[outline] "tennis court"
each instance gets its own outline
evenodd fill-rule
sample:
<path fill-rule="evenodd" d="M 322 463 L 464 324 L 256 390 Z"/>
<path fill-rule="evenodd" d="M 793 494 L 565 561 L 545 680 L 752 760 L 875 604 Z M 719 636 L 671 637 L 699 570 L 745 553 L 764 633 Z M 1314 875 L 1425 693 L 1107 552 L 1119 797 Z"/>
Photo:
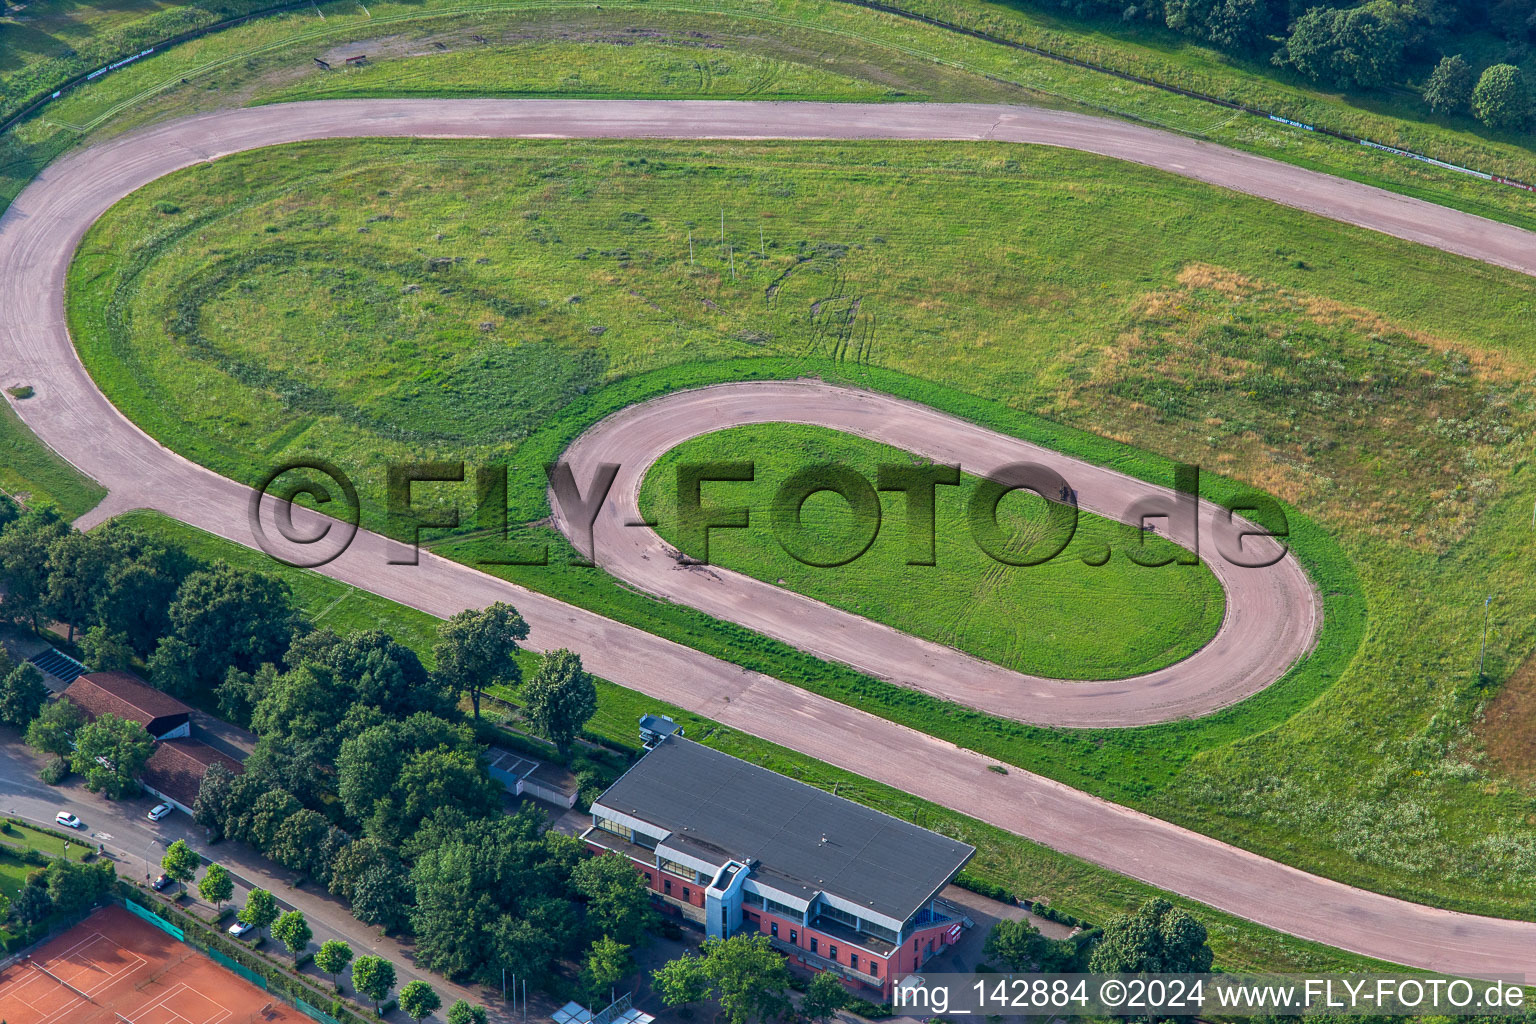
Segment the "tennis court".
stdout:
<path fill-rule="evenodd" d="M 20 962 L 0 973 L 0 1020 L 12 1024 L 314 1024 L 308 1017 L 218 966 L 206 956 L 115 905 L 99 911 Z"/>

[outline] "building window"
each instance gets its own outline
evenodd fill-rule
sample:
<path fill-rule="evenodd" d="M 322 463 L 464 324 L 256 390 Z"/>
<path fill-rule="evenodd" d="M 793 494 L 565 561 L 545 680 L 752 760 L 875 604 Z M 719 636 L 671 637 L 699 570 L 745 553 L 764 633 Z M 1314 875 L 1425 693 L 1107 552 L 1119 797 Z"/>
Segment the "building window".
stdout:
<path fill-rule="evenodd" d="M 721 928 L 723 932 L 728 930 L 728 912 L 726 907 L 722 906 L 720 911 L 721 923 Z"/>
<path fill-rule="evenodd" d="M 742 896 L 742 900 L 745 905 L 762 908 L 763 906 L 763 898 L 760 894 L 743 889 Z"/>
<path fill-rule="evenodd" d="M 871 976 L 877 978 L 880 976 L 879 967 L 879 962 L 875 960 L 871 960 L 869 964 L 869 972 Z"/>
<path fill-rule="evenodd" d="M 818 949 L 819 941 L 817 937 L 813 936 L 810 939 L 810 944 L 809 948 L 812 953 L 817 953 Z"/>
<path fill-rule="evenodd" d="M 855 928 L 859 927 L 859 919 L 853 914 L 824 903 L 819 908 L 820 914 Z"/>
<path fill-rule="evenodd" d="M 835 962 L 837 962 L 838 952 L 836 945 L 829 946 L 828 955 L 829 959 Z"/>
<path fill-rule="evenodd" d="M 688 887 L 682 887 L 682 899 L 685 901 L 691 901 L 690 891 Z"/>
<path fill-rule="evenodd" d="M 630 827 L 594 814 L 594 823 L 597 828 L 627 840 L 633 840 L 633 831 Z"/>
<path fill-rule="evenodd" d="M 648 885 L 652 883 L 653 879 L 651 872 L 643 872 L 645 880 Z"/>
<path fill-rule="evenodd" d="M 666 894 L 670 895 L 672 890 L 672 883 L 671 879 L 663 879 L 664 891 Z M 917 944 L 914 941 L 914 952 Z"/>
<path fill-rule="evenodd" d="M 764 902 L 765 909 L 782 917 L 798 920 L 803 919 L 803 912 L 765 897 Z"/>
<path fill-rule="evenodd" d="M 779 926 L 777 921 L 770 921 L 770 933 L 773 937 L 777 937 L 779 932 Z"/>
<path fill-rule="evenodd" d="M 849 966 L 854 969 L 858 969 L 859 965 L 859 954 L 851 954 Z"/>
<path fill-rule="evenodd" d="M 792 928 L 789 933 L 789 941 L 793 944 L 798 945 L 798 931 Z"/>
<path fill-rule="evenodd" d="M 696 874 L 695 870 L 680 863 L 664 858 L 660 858 L 658 865 L 660 868 L 680 877 L 692 880 L 696 880 Z"/>

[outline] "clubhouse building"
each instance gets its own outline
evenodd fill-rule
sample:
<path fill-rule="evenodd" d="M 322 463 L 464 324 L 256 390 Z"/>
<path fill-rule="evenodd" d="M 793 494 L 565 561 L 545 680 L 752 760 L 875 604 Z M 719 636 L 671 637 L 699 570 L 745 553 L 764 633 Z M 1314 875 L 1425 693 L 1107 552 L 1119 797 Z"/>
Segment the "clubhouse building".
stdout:
<path fill-rule="evenodd" d="M 618 852 L 631 860 L 665 908 L 704 927 L 709 936 L 726 937 L 747 929 L 768 935 L 775 948 L 810 968 L 831 971 L 888 999 L 896 976 L 910 972 L 962 934 L 961 917 L 937 897 L 975 852 L 972 847 L 671 734 L 662 739 L 591 806 L 592 826 L 581 837 L 593 850 Z"/>

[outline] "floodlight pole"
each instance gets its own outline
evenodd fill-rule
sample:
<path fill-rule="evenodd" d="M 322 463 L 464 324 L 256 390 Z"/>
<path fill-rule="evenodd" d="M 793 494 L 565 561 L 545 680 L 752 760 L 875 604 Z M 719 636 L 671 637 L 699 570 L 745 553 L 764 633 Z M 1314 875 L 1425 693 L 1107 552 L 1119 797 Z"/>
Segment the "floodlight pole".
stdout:
<path fill-rule="evenodd" d="M 1491 599 L 1491 595 L 1485 598 L 1485 620 L 1483 630 L 1482 644 L 1480 652 L 1478 676 L 1480 680 L 1483 675 L 1487 636 Z"/>

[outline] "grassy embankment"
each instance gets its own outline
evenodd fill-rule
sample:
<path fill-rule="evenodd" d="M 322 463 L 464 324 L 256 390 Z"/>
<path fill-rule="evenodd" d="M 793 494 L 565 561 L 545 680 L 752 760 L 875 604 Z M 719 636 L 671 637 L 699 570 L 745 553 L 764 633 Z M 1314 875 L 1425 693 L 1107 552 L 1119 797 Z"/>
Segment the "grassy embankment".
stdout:
<path fill-rule="evenodd" d="M 551 566 L 497 570 L 516 581 L 1172 820 L 1356 884 L 1469 910 L 1532 916 L 1536 803 L 1480 758 L 1474 728 L 1486 690 L 1473 676 L 1483 594 L 1497 593 L 1488 678 L 1502 680 L 1533 639 L 1518 555 L 1535 493 L 1521 454 L 1533 420 L 1529 279 L 1174 178 L 1075 154 L 999 146 L 364 142 L 300 146 L 301 160 L 240 156 L 156 183 L 108 215 L 88 239 L 72 276 L 70 315 L 87 362 L 114 401 L 173 448 L 243 480 L 296 453 L 319 452 L 353 472 L 376 524 L 388 459 L 449 457 L 510 464 L 514 538 L 551 544 Z M 999 721 L 876 682 L 567 565 L 568 550 L 546 526 L 541 466 L 601 415 L 659 392 L 713 381 L 809 373 L 897 393 L 1151 480 L 1170 480 L 1169 458 L 1205 465 L 1208 496 L 1261 487 L 1289 503 L 1295 548 L 1326 596 L 1321 648 L 1264 694 L 1201 721 L 1114 732 L 1052 732 Z M 438 550 L 470 562 L 489 551 L 487 540 L 445 538 Z M 723 205 L 736 269 L 711 238 Z M 469 489 L 437 486 L 436 496 L 468 506 Z"/>

